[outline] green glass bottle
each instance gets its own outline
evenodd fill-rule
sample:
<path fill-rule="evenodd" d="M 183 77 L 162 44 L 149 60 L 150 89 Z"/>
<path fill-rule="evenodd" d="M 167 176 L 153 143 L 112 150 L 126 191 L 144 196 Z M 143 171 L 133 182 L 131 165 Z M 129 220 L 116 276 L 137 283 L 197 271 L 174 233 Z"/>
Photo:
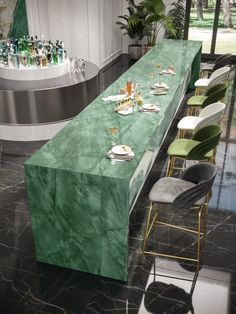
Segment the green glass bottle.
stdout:
<path fill-rule="evenodd" d="M 53 64 L 56 65 L 58 64 L 58 51 L 55 46 L 53 49 Z"/>

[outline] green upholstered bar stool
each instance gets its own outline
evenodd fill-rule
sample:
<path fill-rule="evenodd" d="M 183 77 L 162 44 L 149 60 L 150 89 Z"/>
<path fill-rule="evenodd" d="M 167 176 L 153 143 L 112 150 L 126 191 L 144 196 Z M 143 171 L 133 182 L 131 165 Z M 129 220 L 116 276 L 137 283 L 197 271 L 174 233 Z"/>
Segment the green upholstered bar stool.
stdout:
<path fill-rule="evenodd" d="M 217 171 L 217 167 L 214 165 L 207 162 L 203 162 L 188 167 L 182 174 L 181 178 L 165 177 L 156 182 L 152 188 L 149 194 L 150 207 L 147 216 L 145 233 L 144 237 L 142 253 L 145 255 L 160 256 L 196 262 L 197 270 L 199 272 L 199 268 L 202 246 L 203 248 L 204 228 L 205 216 L 207 213 L 209 197 Z M 189 257 L 178 254 L 165 254 L 154 248 L 148 247 L 148 241 L 159 224 L 176 229 L 185 233 L 187 232 L 196 236 L 197 250 L 196 257 Z M 177 209 L 181 209 L 188 212 L 190 210 L 197 214 L 197 228 L 192 226 L 185 226 L 185 222 L 182 218 L 178 224 L 161 219 L 159 213 L 160 205 L 165 210 L 167 205 L 173 213 Z"/>
<path fill-rule="evenodd" d="M 220 136 L 222 131 L 220 125 L 208 125 L 196 131 L 193 135 L 192 139 L 177 139 L 172 142 L 167 149 L 167 153 L 169 157 L 166 175 L 172 177 L 174 168 L 181 171 L 186 168 L 186 160 L 201 161 L 208 161 L 215 164 L 215 158 L 216 148 L 219 142 Z M 183 165 L 180 167 L 175 165 L 177 161 L 182 161 Z"/>
<path fill-rule="evenodd" d="M 196 95 L 189 98 L 187 102 L 187 115 L 194 115 L 200 110 L 213 103 L 215 103 L 223 99 L 225 95 L 228 85 L 227 83 L 220 83 L 208 89 L 205 95 Z"/>
<path fill-rule="evenodd" d="M 194 133 L 199 129 L 205 126 L 213 124 L 220 124 L 222 120 L 226 106 L 225 104 L 221 102 L 216 102 L 218 103 L 213 103 L 204 108 L 200 113 L 199 116 L 186 116 L 184 117 L 179 121 L 177 126 L 178 130 L 177 138 L 182 138 L 186 137 L 186 132 L 188 136 Z"/>

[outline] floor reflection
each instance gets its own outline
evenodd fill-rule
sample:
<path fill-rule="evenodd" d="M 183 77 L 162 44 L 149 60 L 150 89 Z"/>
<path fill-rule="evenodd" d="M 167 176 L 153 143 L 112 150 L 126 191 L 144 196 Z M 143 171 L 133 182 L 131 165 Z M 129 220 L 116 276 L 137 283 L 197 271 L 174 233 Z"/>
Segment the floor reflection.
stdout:
<path fill-rule="evenodd" d="M 231 276 L 229 272 L 211 269 L 203 267 L 199 276 L 194 278 L 194 272 L 185 271 L 176 261 L 172 261 L 158 258 L 159 259 L 153 261 L 153 265 L 145 288 L 145 293 L 142 299 L 141 305 L 138 314 L 153 313 L 163 314 L 166 313 L 182 313 L 199 313 L 203 314 L 216 313 L 220 313 L 224 314 L 229 313 Z M 209 291 L 215 292 L 209 295 Z"/>

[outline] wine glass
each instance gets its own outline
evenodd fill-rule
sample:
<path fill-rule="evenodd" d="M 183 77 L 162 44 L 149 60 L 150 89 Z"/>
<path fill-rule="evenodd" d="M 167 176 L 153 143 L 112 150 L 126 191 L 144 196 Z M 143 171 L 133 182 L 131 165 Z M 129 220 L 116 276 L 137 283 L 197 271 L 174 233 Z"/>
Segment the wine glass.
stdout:
<path fill-rule="evenodd" d="M 155 73 L 153 72 L 151 73 L 150 74 L 150 79 L 149 77 L 150 85 L 151 90 L 152 88 L 155 83 Z"/>
<path fill-rule="evenodd" d="M 119 128 L 117 127 L 111 127 L 107 129 L 108 133 L 109 134 L 111 138 L 111 142 L 112 146 L 115 146 L 116 144 L 115 140 L 117 136 Z"/>
<path fill-rule="evenodd" d="M 157 75 L 159 75 L 160 74 L 162 66 L 159 62 L 157 65 L 156 63 Z"/>

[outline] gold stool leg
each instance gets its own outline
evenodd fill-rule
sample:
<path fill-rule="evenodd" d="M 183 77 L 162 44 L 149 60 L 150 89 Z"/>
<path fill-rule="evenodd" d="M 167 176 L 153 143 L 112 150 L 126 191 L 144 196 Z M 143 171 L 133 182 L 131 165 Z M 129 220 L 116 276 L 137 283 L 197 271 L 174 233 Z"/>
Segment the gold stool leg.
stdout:
<path fill-rule="evenodd" d="M 172 157 L 170 156 L 168 160 L 167 168 L 166 172 L 166 176 L 169 176 L 170 169 L 171 165 L 171 161 Z"/>
<path fill-rule="evenodd" d="M 197 242 L 197 264 L 196 271 L 199 272 L 200 266 L 200 261 L 201 245 L 201 210 L 202 206 L 199 210 L 198 215 L 198 225 Z"/>
<path fill-rule="evenodd" d="M 177 139 L 185 138 L 186 134 L 186 130 L 182 129 L 179 129 L 177 136 Z"/>
<path fill-rule="evenodd" d="M 199 95 L 200 93 L 200 87 L 197 87 L 195 90 L 195 95 Z"/>
<path fill-rule="evenodd" d="M 190 106 L 188 106 L 187 110 L 186 115 L 189 116 L 191 115 L 192 107 Z"/>
<path fill-rule="evenodd" d="M 194 116 L 199 115 L 197 113 L 199 108 L 197 107 L 199 106 L 192 106 L 194 105 L 190 106 L 189 107 L 187 110 L 187 111 L 186 115 L 189 116 Z"/>
<path fill-rule="evenodd" d="M 175 163 L 175 157 L 171 156 L 170 155 L 168 162 L 168 164 L 166 174 L 167 178 L 168 176 L 172 176 L 173 172 L 173 168 Z"/>
<path fill-rule="evenodd" d="M 209 163 L 215 164 L 216 162 L 215 163 L 216 150 L 213 152 L 213 156 L 210 158 L 209 158 L 208 162 L 209 160 Z"/>
<path fill-rule="evenodd" d="M 151 202 L 149 207 L 147 219 L 146 224 L 146 226 L 144 238 L 142 252 L 143 255 L 145 250 L 147 240 L 150 232 L 150 228 L 149 224 L 150 226 L 151 215 L 153 207 L 153 203 Z M 154 223 L 152 223 L 151 228 L 153 224 Z"/>

